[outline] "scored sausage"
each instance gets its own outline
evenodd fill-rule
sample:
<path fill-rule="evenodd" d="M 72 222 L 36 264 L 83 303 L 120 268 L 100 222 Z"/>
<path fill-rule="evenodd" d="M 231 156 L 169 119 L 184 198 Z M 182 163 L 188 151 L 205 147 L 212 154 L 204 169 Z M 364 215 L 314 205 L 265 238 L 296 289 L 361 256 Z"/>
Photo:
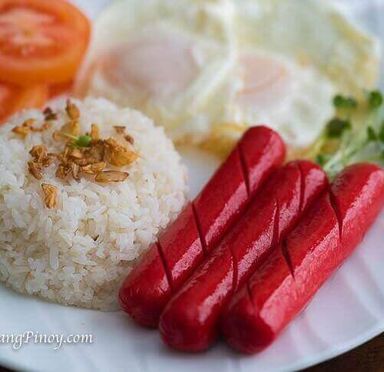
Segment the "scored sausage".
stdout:
<path fill-rule="evenodd" d="M 270 251 L 293 227 L 303 212 L 328 186 L 327 175 L 316 165 L 307 161 L 299 161 L 289 163 L 275 172 L 258 194 L 251 202 L 248 209 L 215 249 L 175 296 L 169 302 L 160 318 L 159 328 L 165 343 L 174 348 L 184 351 L 196 352 L 207 349 L 215 338 L 217 331 L 217 324 L 222 310 L 232 295 L 248 278 L 259 264 L 263 261 Z"/>
<path fill-rule="evenodd" d="M 174 222 L 161 234 L 157 242 L 152 245 L 139 263 L 128 276 L 120 289 L 119 298 L 122 309 L 141 325 L 152 327 L 156 327 L 162 310 L 172 295 L 185 281 L 218 241 L 224 233 L 241 214 L 250 199 L 274 170 L 275 171 L 285 159 L 285 145 L 277 133 L 263 126 L 259 126 L 248 129 L 228 158 L 213 176 L 195 200 L 189 203 Z"/>
<path fill-rule="evenodd" d="M 279 334 L 287 325 L 306 305 L 321 286 L 354 250 L 376 218 L 384 203 L 384 171 L 372 164 L 358 164 L 346 168 L 335 180 L 329 191 L 325 192 L 304 216 L 298 225 L 288 236 L 280 247 L 275 250 L 234 297 L 223 314 L 220 328 L 227 342 L 236 349 L 245 353 L 254 353 L 264 348 L 274 341 Z"/>

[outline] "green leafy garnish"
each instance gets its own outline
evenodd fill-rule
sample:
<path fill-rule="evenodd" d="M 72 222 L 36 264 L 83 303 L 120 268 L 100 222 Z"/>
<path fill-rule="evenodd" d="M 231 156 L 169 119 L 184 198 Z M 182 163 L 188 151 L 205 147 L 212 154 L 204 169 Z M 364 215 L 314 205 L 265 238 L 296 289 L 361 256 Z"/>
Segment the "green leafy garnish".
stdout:
<path fill-rule="evenodd" d="M 324 154 L 318 154 L 316 157 L 316 163 L 321 166 L 324 166 L 329 159 L 329 156 L 328 156 Z"/>
<path fill-rule="evenodd" d="M 358 104 L 357 100 L 352 97 L 347 97 L 340 95 L 336 95 L 333 100 L 333 105 L 334 103 L 335 108 L 340 109 L 352 109 L 357 107 L 359 105 Z"/>
<path fill-rule="evenodd" d="M 367 161 L 384 165 L 384 100 L 383 95 L 378 89 L 368 93 L 365 98 L 358 100 L 352 97 L 346 97 L 339 95 L 333 98 L 333 103 L 337 111 L 336 117 L 329 121 L 321 135 L 306 155 L 315 160 L 328 173 L 331 178 L 346 166 L 354 163 Z"/>
<path fill-rule="evenodd" d="M 62 132 L 61 131 L 60 135 L 72 140 L 70 144 L 74 147 L 90 147 L 92 141 L 92 137 L 88 135 L 85 135 L 75 136 L 68 133 Z"/>
<path fill-rule="evenodd" d="M 373 141 L 377 141 L 378 137 L 378 136 L 373 128 L 369 126 L 367 129 L 367 133 L 368 141 L 373 142 Z"/>
<path fill-rule="evenodd" d="M 378 134 L 378 138 L 383 144 L 384 142 L 384 122 L 382 122 L 381 127 Z"/>
<path fill-rule="evenodd" d="M 326 131 L 328 138 L 340 138 L 345 131 L 351 129 L 351 123 L 347 120 L 340 119 L 338 118 L 334 118 L 327 124 Z"/>
<path fill-rule="evenodd" d="M 372 109 L 377 109 L 381 107 L 383 103 L 383 95 L 380 91 L 376 90 L 371 92 L 370 91 L 368 98 L 369 107 Z"/>
<path fill-rule="evenodd" d="M 92 137 L 88 135 L 82 135 L 78 137 L 77 138 L 74 142 L 75 146 L 80 147 L 89 147 L 92 141 Z"/>

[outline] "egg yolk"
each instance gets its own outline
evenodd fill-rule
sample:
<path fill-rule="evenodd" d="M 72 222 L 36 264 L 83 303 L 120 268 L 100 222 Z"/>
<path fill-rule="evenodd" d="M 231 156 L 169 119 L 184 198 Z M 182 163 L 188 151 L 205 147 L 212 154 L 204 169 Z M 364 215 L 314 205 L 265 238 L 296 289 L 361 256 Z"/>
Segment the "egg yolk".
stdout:
<path fill-rule="evenodd" d="M 157 100 L 172 99 L 185 92 L 201 71 L 202 66 L 201 51 L 191 41 L 176 34 L 163 34 L 154 32 L 150 35 L 143 35 L 109 50 L 102 60 L 101 67 L 104 78 L 113 86 L 127 94 L 134 95 L 136 100 L 139 96 L 145 99 Z M 237 67 L 232 72 L 233 76 L 228 76 L 228 83 L 231 84 L 238 77 L 242 83 L 236 97 L 238 105 L 245 108 L 257 109 L 274 109 L 284 102 L 292 88 L 293 80 L 289 69 L 284 62 L 271 56 L 258 53 L 242 53 L 239 58 Z"/>
<path fill-rule="evenodd" d="M 272 107 L 277 105 L 284 100 L 289 93 L 292 83 L 290 72 L 285 64 L 277 60 L 272 57 L 255 54 L 245 54 L 240 57 L 239 64 L 239 69 L 243 84 L 242 88 L 239 92 L 237 98 L 239 104 L 243 106 L 262 107 Z"/>
<path fill-rule="evenodd" d="M 132 42 L 120 45 L 108 53 L 104 60 L 102 69 L 105 77 L 113 84 L 144 93 L 154 98 L 161 98 L 172 96 L 187 89 L 187 88 L 196 77 L 198 73 L 198 66 L 194 58 L 192 45 L 186 40 L 176 35 L 153 35 L 140 38 Z"/>

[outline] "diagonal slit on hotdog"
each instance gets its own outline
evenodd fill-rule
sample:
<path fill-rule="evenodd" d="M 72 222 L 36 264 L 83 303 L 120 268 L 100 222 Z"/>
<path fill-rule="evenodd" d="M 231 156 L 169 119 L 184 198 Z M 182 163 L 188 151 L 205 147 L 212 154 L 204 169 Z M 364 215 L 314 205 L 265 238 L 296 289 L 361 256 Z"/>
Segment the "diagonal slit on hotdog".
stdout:
<path fill-rule="evenodd" d="M 306 305 L 326 280 L 344 261 L 361 241 L 384 205 L 384 171 L 376 166 L 369 164 L 358 164 L 349 167 L 339 174 L 333 183 L 330 191 L 326 191 L 308 211 L 296 227 L 287 237 L 284 242 L 285 248 L 290 261 L 291 269 L 280 249 L 275 249 L 263 264 L 237 293 L 230 302 L 222 316 L 220 329 L 228 343 L 237 350 L 247 353 L 254 353 L 268 346 Z"/>
<path fill-rule="evenodd" d="M 172 290 L 174 286 L 173 283 L 172 276 L 170 275 L 170 271 L 168 267 L 168 265 L 165 259 L 163 252 L 163 250 L 159 241 L 158 240 L 155 244 L 157 248 L 158 255 L 160 258 L 161 263 L 164 270 L 165 275 L 167 279 L 168 284 L 171 289 Z"/>
<path fill-rule="evenodd" d="M 290 231 L 307 208 L 328 186 L 327 175 L 316 165 L 307 161 L 299 161 L 289 163 L 280 169 L 269 179 L 260 192 L 251 202 L 248 209 L 215 249 L 175 296 L 170 300 L 161 316 L 159 327 L 164 341 L 170 346 L 183 351 L 197 352 L 207 349 L 212 343 L 217 333 L 217 325 L 220 315 L 226 304 L 235 291 L 244 283 L 257 267 L 268 255 L 273 247 Z"/>
<path fill-rule="evenodd" d="M 197 230 L 199 237 L 199 238 L 204 255 L 208 255 L 206 240 L 203 233 L 202 232 L 202 228 L 196 207 L 193 201 L 191 202 L 191 206 L 194 218 L 196 225 Z"/>
<path fill-rule="evenodd" d="M 152 245 L 139 263 L 127 277 L 119 291 L 119 298 L 122 309 L 128 313 L 133 319 L 142 325 L 150 327 L 156 327 L 162 310 L 173 294 L 180 287 L 216 244 L 222 236 L 241 214 L 252 196 L 258 191 L 260 187 L 285 159 L 285 146 L 279 135 L 266 127 L 260 126 L 248 130 L 225 162 L 218 170 L 195 200 L 187 205 L 180 215 L 160 236 L 158 242 Z"/>
<path fill-rule="evenodd" d="M 246 161 L 246 157 L 245 157 L 242 149 L 241 144 L 240 144 L 237 149 L 239 156 L 240 163 L 247 192 L 249 198 L 251 194 L 251 189 L 249 177 L 249 174 Z"/>

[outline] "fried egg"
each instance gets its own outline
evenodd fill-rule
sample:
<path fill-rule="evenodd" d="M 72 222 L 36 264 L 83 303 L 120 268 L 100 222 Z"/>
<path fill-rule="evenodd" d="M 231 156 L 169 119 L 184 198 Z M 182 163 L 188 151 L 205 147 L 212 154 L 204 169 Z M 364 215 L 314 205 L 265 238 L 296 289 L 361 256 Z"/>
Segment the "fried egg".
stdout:
<path fill-rule="evenodd" d="M 96 22 L 93 42 L 78 90 L 82 95 L 105 96 L 121 105 L 135 107 L 154 119 L 157 124 L 164 126 L 169 136 L 177 143 L 197 144 L 216 152 L 226 153 L 247 127 L 257 124 L 266 124 L 280 132 L 292 149 L 299 151 L 311 145 L 333 114 L 332 98 L 337 93 L 358 94 L 374 85 L 378 76 L 379 54 L 377 41 L 362 31 L 325 0 L 169 0 L 122 0 L 112 5 Z"/>

